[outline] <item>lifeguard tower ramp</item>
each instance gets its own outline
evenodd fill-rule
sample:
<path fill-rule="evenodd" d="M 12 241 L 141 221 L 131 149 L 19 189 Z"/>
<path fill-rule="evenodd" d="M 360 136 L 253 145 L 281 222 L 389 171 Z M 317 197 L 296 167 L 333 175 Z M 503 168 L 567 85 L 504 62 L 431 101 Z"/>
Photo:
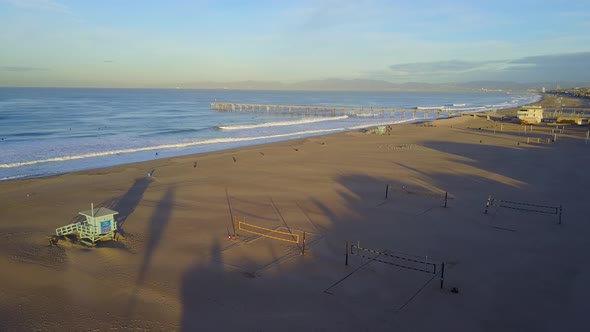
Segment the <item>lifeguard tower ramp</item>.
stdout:
<path fill-rule="evenodd" d="M 96 242 L 102 240 L 113 240 L 115 237 L 115 233 L 117 226 L 114 217 L 118 212 L 102 207 L 94 209 L 92 205 L 90 210 L 79 212 L 79 214 L 85 216 L 86 220 L 70 224 L 56 229 L 56 236 L 62 236 L 76 234 L 80 241 L 85 244 L 92 246 L 96 245 Z"/>

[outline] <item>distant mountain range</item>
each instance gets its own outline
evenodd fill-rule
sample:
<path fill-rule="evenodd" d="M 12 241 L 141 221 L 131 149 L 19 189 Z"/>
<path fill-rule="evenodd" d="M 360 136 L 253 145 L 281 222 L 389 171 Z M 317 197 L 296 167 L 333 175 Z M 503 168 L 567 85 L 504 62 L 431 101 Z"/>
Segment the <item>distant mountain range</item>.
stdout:
<path fill-rule="evenodd" d="M 539 91 L 544 87 L 547 89 L 553 89 L 557 87 L 566 88 L 571 88 L 579 86 L 590 86 L 590 83 L 554 82 L 524 83 L 501 81 L 477 81 L 458 83 L 441 83 L 437 84 L 429 83 L 412 82 L 402 83 L 394 83 L 382 80 L 358 79 L 344 80 L 346 79 L 325 79 L 321 80 L 311 80 L 292 83 L 285 83 L 277 81 L 253 81 L 219 82 L 208 81 L 200 82 L 188 82 L 166 87 L 171 88 L 204 89 L 256 90 L 279 90 L 336 91 L 517 91 Z"/>

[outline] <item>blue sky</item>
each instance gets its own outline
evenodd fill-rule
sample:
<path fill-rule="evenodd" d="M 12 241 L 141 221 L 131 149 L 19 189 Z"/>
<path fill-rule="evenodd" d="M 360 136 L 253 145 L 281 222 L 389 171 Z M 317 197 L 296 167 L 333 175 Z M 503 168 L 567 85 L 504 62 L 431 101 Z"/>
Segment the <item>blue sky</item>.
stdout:
<path fill-rule="evenodd" d="M 522 82 L 551 81 L 590 82 L 590 1 L 388 1 L 308 0 L 290 1 L 132 1 L 0 0 L 0 86 L 69 86 L 136 87 L 168 86 L 183 82 L 248 80 L 294 82 L 304 80 L 333 78 L 352 79 L 380 79 L 392 82 L 459 82 L 477 80 L 509 80 Z"/>

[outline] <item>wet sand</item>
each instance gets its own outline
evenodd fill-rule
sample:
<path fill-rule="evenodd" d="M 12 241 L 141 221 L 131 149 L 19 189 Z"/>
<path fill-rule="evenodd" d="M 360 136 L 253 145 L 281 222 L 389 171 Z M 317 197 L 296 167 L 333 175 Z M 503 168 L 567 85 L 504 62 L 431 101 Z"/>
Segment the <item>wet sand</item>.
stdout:
<path fill-rule="evenodd" d="M 585 142 L 587 127 L 567 126 L 556 142 L 546 143 L 554 137 L 553 126 L 533 126 L 532 132 L 523 130 L 523 126 L 473 116 L 394 126 L 384 135 L 350 132 L 120 166 L 49 177 L 0 183 L 0 331 L 174 330 L 197 331 L 233 330 L 246 331 L 308 330 L 341 331 L 528 331 L 584 331 L 590 275 L 586 257 L 590 247 L 587 211 L 590 151 Z M 56 247 L 47 245 L 56 228 L 77 220 L 77 212 L 90 209 L 90 203 L 118 211 L 121 238 L 91 248 L 63 238 Z M 306 255 L 301 254 L 302 245 L 265 238 L 241 230 L 235 238 L 233 217 L 253 225 L 306 236 Z M 564 208 L 561 225 L 556 214 L 536 213 L 492 206 L 484 215 L 488 195 L 498 200 Z M 380 262 L 374 259 L 405 266 L 411 254 L 438 266 L 435 275 Z M 362 251 L 369 259 L 351 254 L 345 267 L 345 242 L 382 253 Z M 445 262 L 444 289 L 440 289 L 440 265 Z M 549 97 L 540 102 L 550 108 L 557 101 Z M 562 103 L 577 105 L 578 99 L 563 98 Z M 441 198 L 448 192 L 447 209 Z M 385 200 L 385 187 L 391 185 Z"/>

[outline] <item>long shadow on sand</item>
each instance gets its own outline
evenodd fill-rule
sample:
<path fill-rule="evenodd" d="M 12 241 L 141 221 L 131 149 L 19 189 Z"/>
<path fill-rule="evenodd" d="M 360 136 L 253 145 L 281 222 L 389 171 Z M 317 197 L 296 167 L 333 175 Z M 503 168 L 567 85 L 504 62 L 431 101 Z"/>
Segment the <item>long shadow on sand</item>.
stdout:
<path fill-rule="evenodd" d="M 585 162 L 579 158 L 590 159 L 585 156 L 573 155 L 571 151 L 567 146 L 563 147 L 555 144 L 542 146 L 534 145 L 529 146 L 525 145 L 518 148 L 478 144 L 427 141 L 421 144 L 444 154 L 444 158 L 453 161 L 457 166 L 452 169 L 448 169 L 446 173 L 464 174 L 469 173 L 478 174 L 483 178 L 488 179 L 492 182 L 500 182 L 510 185 L 515 188 L 522 188 L 526 186 L 536 186 L 538 191 L 549 192 L 564 181 L 570 181 L 577 176 L 583 176 L 583 168 L 578 167 Z M 556 163 L 570 165 L 565 167 L 569 169 L 567 176 L 553 172 Z M 419 171 L 420 165 L 403 163 L 398 166 Z M 471 151 L 466 156 L 465 151 Z"/>
<path fill-rule="evenodd" d="M 567 294 L 552 293 L 552 302 L 546 301 L 546 284 L 562 289 L 573 280 L 570 272 L 564 280 L 562 268 L 546 270 L 544 263 L 554 267 L 560 261 L 575 267 L 566 247 L 556 247 L 552 241 L 558 241 L 554 223 L 533 215 L 504 214 L 494 222 L 501 223 L 508 219 L 520 228 L 514 233 L 489 227 L 490 217 L 483 214 L 486 198 L 490 191 L 506 192 L 527 197 L 536 194 L 530 186 L 544 170 L 529 171 L 539 162 L 549 168 L 557 162 L 550 148 L 539 151 L 539 159 L 522 156 L 526 151 L 484 145 L 426 142 L 424 146 L 445 153 L 445 168 L 433 170 L 429 165 L 396 160 L 391 163 L 391 176 L 376 177 L 365 174 L 343 174 L 334 180 L 336 200 L 314 196 L 312 189 L 306 202 L 302 205 L 313 218 L 320 215 L 329 222 L 321 225 L 327 232 L 321 254 L 302 257 L 277 274 L 249 277 L 224 265 L 222 242 L 213 240 L 207 262 L 194 262 L 183 274 L 181 289 L 182 310 L 181 327 L 182 331 L 211 330 L 356 330 L 386 331 L 395 330 L 429 330 L 441 324 L 456 330 L 471 330 L 488 326 L 507 329 L 549 330 L 560 325 L 551 321 L 552 313 L 566 314 Z M 360 240 L 368 248 L 397 250 L 448 262 L 446 285 L 459 287 L 466 294 L 456 295 L 431 285 L 413 300 L 409 313 L 397 311 L 406 298 L 369 299 L 364 295 L 327 295 L 322 291 L 346 274 L 341 253 L 346 240 Z M 455 197 L 446 209 L 436 202 L 415 197 L 394 196 L 384 199 L 384 186 L 391 182 L 411 185 L 430 190 L 447 191 Z M 413 277 L 400 269 L 391 273 L 391 282 L 406 281 Z M 341 285 L 352 293 L 360 284 L 347 281 Z M 375 276 L 369 270 L 360 281 L 370 283 Z M 527 312 L 538 313 L 536 320 L 522 321 Z M 551 256 L 543 254 L 550 247 Z"/>
<path fill-rule="evenodd" d="M 134 288 L 128 307 L 128 316 L 133 313 L 134 309 L 137 304 L 137 294 L 146 277 L 152 258 L 164 232 L 169 222 L 173 207 L 175 197 L 174 192 L 174 188 L 170 188 L 166 192 L 156 207 L 154 212 L 149 222 L 147 231 L 148 235 L 146 240 L 146 244 L 144 250 L 144 255 L 140 264 L 136 282 Z"/>
<path fill-rule="evenodd" d="M 223 271 L 223 262 L 220 244 L 218 240 L 214 240 L 210 249 L 210 256 L 208 262 L 202 265 L 195 265 L 190 268 L 184 273 L 182 281 L 182 296 L 183 310 L 181 320 L 182 331 L 195 331 L 212 328 L 222 330 L 226 327 L 225 320 L 231 318 L 231 310 L 224 311 L 219 302 L 211 298 L 207 293 L 214 289 L 212 293 L 221 292 L 220 288 L 231 287 L 231 285 L 227 285 L 225 274 Z M 212 306 L 218 306 L 219 316 L 215 319 L 207 316 Z"/>
<path fill-rule="evenodd" d="M 119 232 L 124 233 L 123 227 L 129 216 L 133 213 L 140 202 L 144 194 L 152 181 L 151 178 L 146 177 L 136 178 L 134 183 L 124 195 L 104 204 L 108 208 L 113 210 L 119 212 L 116 218 Z"/>
<path fill-rule="evenodd" d="M 210 248 L 209 257 L 205 262 L 195 262 L 183 273 L 180 294 L 182 302 L 181 331 L 210 330 L 251 330 L 264 331 L 287 330 L 332 330 L 337 331 L 360 330 L 385 331 L 390 330 L 396 318 L 395 311 L 403 301 L 397 299 L 395 303 L 366 301 L 358 305 L 352 305 L 358 298 L 350 298 L 341 293 L 335 296 L 324 294 L 323 290 L 347 273 L 340 254 L 345 240 L 363 239 L 367 245 L 372 243 L 378 248 L 416 249 L 409 242 L 413 238 L 435 238 L 440 235 L 440 229 L 434 228 L 425 235 L 420 229 L 424 224 L 415 221 L 411 226 L 400 226 L 401 231 L 392 236 L 387 230 L 397 223 L 406 224 L 411 218 L 388 218 L 396 212 L 377 205 L 383 201 L 383 186 L 389 179 L 377 178 L 361 174 L 352 174 L 339 177 L 336 182 L 340 185 L 337 193 L 341 200 L 337 207 L 311 195 L 304 206 L 312 216 L 322 215 L 331 221 L 331 225 L 321 225 L 328 233 L 321 249 L 309 248 L 311 255 L 295 259 L 286 267 L 275 274 L 250 275 L 225 265 L 221 240 L 214 240 Z M 342 287 L 355 288 L 355 281 Z M 438 181 L 457 181 L 457 179 L 445 178 Z M 231 250 L 249 250 L 243 246 Z M 262 249 L 263 243 L 258 243 L 258 249 Z M 314 249 L 319 251 L 315 258 Z M 431 243 L 441 244 L 432 239 Z M 389 226 L 383 227 L 386 222 Z"/>
<path fill-rule="evenodd" d="M 210 256 L 204 263 L 195 263 L 183 273 L 181 293 L 182 306 L 181 331 L 265 331 L 300 330 L 314 326 L 321 329 L 331 326 L 340 326 L 340 324 L 330 322 L 336 320 L 335 315 L 323 314 L 319 311 L 326 305 L 321 292 L 313 292 L 320 297 L 320 301 L 309 298 L 305 301 L 305 295 L 310 291 L 300 285 L 288 281 L 289 272 L 279 272 L 280 278 L 267 274 L 255 275 L 225 266 L 222 257 L 223 250 L 219 241 L 213 241 L 209 252 Z M 297 272 L 291 271 L 291 277 L 297 277 Z M 318 321 L 322 316 L 326 321 Z M 301 263 L 296 266 L 302 268 Z"/>

